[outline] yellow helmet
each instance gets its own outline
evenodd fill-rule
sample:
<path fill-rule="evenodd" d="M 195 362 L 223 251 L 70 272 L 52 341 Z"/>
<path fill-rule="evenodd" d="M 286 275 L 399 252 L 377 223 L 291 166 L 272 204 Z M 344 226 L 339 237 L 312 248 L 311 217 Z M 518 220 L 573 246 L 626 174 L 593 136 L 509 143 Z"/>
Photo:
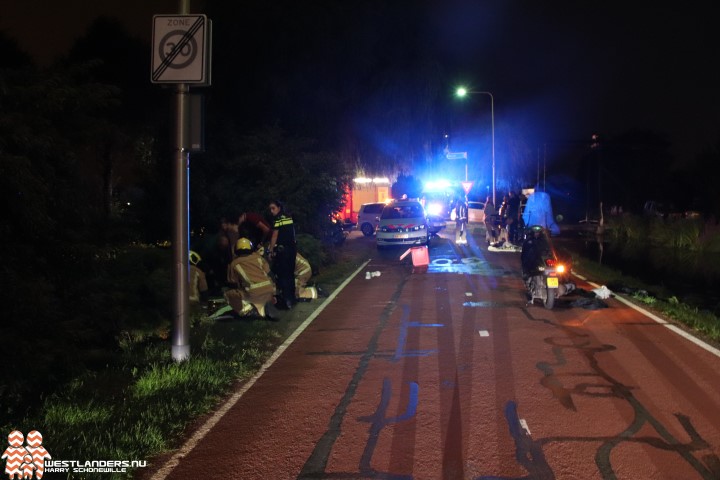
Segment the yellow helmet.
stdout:
<path fill-rule="evenodd" d="M 196 265 L 202 260 L 200 256 L 197 252 L 191 250 L 189 253 L 189 260 L 192 265 Z"/>
<path fill-rule="evenodd" d="M 235 246 L 235 250 L 236 252 L 241 251 L 245 251 L 250 252 L 254 249 L 253 248 L 252 242 L 248 239 L 243 237 L 238 239 Z"/>

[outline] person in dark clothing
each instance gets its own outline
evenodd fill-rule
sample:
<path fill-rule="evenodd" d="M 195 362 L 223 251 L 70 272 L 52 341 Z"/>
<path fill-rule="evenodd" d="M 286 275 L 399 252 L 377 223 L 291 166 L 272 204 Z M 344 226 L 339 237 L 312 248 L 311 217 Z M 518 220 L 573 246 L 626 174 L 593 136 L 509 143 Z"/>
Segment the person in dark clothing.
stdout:
<path fill-rule="evenodd" d="M 268 206 L 273 217 L 273 227 L 268 250 L 272 263 L 272 270 L 277 279 L 277 284 L 282 294 L 282 303 L 289 309 L 296 304 L 294 271 L 297 251 L 294 226 L 292 217 L 286 214 L 282 203 L 278 201 L 272 201 Z"/>
<path fill-rule="evenodd" d="M 520 213 L 520 199 L 513 190 L 508 193 L 507 211 L 506 214 L 506 225 L 508 232 L 508 238 L 511 243 L 517 243 L 519 239 L 518 236 L 518 229 Z"/>
<path fill-rule="evenodd" d="M 455 209 L 456 233 L 456 244 L 460 245 L 463 244 L 467 244 L 467 236 L 468 214 L 468 206 L 466 201 L 460 200 L 457 204 Z"/>
<path fill-rule="evenodd" d="M 521 256 L 521 264 L 523 277 L 528 277 L 538 273 L 538 267 L 543 264 L 545 258 L 551 257 L 551 249 L 542 226 L 536 225 L 529 229 L 529 234 L 522 245 Z"/>
<path fill-rule="evenodd" d="M 528 229 L 528 233 L 522 245 L 521 256 L 521 264 L 523 280 L 527 288 L 531 291 L 532 278 L 540 273 L 539 267 L 546 265 L 546 260 L 550 258 L 556 258 L 549 239 L 547 230 L 543 227 L 539 225 L 534 225 Z M 574 283 L 565 281 L 566 277 L 562 276 L 558 276 L 559 282 L 556 295 L 559 297 L 571 293 L 577 289 Z M 532 294 L 530 294 L 530 299 L 532 298 Z"/>
<path fill-rule="evenodd" d="M 253 244 L 257 247 L 262 245 L 269 240 L 272 230 L 271 226 L 262 215 L 254 212 L 244 212 L 240 214 L 238 221 L 239 229 L 242 236 L 250 239 Z"/>

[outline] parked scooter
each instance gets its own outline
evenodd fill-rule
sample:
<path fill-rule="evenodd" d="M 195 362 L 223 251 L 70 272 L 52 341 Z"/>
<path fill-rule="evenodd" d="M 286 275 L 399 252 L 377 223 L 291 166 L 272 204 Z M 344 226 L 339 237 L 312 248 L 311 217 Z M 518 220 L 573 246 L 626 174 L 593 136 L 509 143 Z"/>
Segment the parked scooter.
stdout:
<path fill-rule="evenodd" d="M 345 226 L 344 222 L 333 216 L 331 216 L 328 223 L 323 227 L 323 243 L 328 245 L 341 246 L 349 234 L 349 230 Z"/>
<path fill-rule="evenodd" d="M 539 225 L 535 225 L 526 230 L 525 239 L 522 246 L 521 259 L 523 279 L 528 291 L 528 303 L 532 304 L 536 300 L 541 300 L 546 309 L 553 309 L 556 299 L 575 290 L 575 283 L 569 282 L 570 266 L 560 261 L 553 247 L 547 230 Z"/>

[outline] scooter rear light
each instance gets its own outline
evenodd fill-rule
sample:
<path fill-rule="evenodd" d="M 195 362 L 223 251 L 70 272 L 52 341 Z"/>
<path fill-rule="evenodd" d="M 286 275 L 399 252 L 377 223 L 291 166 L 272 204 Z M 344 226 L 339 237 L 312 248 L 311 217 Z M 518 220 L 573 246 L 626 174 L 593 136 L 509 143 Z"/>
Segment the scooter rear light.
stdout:
<path fill-rule="evenodd" d="M 555 266 L 556 262 L 556 260 L 552 258 L 547 258 L 545 262 L 548 267 L 552 267 Z"/>
<path fill-rule="evenodd" d="M 559 273 L 564 273 L 565 271 L 565 266 L 562 264 L 557 264 L 556 267 L 556 272 Z"/>

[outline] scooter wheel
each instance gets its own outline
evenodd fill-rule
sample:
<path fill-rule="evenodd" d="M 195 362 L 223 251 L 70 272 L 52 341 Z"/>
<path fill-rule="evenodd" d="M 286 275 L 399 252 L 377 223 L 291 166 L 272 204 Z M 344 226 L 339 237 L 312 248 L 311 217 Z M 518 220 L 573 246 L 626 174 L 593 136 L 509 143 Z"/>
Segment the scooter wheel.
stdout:
<path fill-rule="evenodd" d="M 546 297 L 544 301 L 544 307 L 547 309 L 552 309 L 554 306 L 556 294 L 556 289 L 552 288 L 547 288 L 546 286 Z"/>

